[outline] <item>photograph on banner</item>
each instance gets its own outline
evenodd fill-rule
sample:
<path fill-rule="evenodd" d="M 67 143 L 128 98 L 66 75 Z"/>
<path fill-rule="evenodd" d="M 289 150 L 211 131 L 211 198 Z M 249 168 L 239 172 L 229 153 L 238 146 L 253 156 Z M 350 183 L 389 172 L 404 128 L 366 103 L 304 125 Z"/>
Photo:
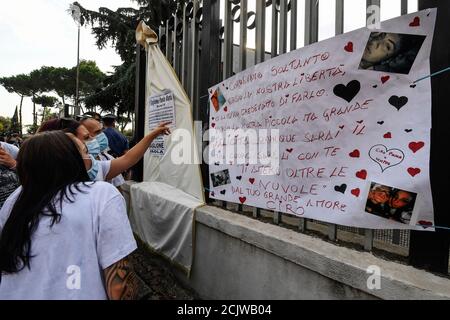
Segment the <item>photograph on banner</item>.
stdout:
<path fill-rule="evenodd" d="M 226 100 L 223 94 L 221 93 L 220 88 L 217 88 L 212 95 L 210 99 L 211 102 L 216 112 L 219 111 L 226 102 Z"/>
<path fill-rule="evenodd" d="M 394 220 L 402 223 L 409 224 L 411 219 L 412 214 L 414 207 L 417 194 L 413 192 L 408 191 L 372 182 L 367 199 L 365 211 L 372 214 L 388 219 Z"/>
<path fill-rule="evenodd" d="M 211 178 L 213 187 L 217 187 L 229 184 L 231 183 L 229 172 L 228 170 L 224 170 L 222 171 L 221 171 L 214 173 L 211 174 Z"/>
<path fill-rule="evenodd" d="M 412 66 L 423 43 L 425 36 L 412 34 L 405 34 L 381 32 L 372 32 L 370 35 L 360 62 L 360 69 L 388 72 L 389 73 L 397 73 L 408 74 Z"/>
<path fill-rule="evenodd" d="M 431 116 L 431 81 L 414 82 L 430 74 L 430 57 L 436 14 L 435 8 L 413 13 L 382 22 L 379 29 L 361 28 L 281 55 L 253 66 L 209 88 L 210 116 L 210 136 L 209 155 L 214 157 L 210 164 L 211 198 L 252 206 L 296 216 L 347 226 L 376 229 L 399 229 L 434 230 L 434 215 L 429 173 Z M 215 174 L 226 171 L 230 181 L 224 184 L 222 174 Z"/>

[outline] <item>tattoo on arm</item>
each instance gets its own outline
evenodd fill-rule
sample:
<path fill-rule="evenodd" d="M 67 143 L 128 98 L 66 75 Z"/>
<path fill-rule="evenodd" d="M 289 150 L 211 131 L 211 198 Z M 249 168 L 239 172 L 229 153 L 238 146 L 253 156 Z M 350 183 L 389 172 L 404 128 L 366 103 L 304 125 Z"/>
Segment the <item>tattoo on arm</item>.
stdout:
<path fill-rule="evenodd" d="M 114 300 L 136 300 L 144 298 L 148 293 L 149 290 L 140 278 L 136 274 L 133 270 L 132 265 L 126 257 L 104 270 L 105 276 L 105 283 L 106 289 L 109 299 Z"/>

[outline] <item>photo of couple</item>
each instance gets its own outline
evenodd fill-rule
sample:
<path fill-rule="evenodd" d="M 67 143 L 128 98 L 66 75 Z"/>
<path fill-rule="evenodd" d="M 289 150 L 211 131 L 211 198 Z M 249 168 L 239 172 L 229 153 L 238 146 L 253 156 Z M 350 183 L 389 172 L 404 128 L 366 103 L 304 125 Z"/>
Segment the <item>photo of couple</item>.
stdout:
<path fill-rule="evenodd" d="M 365 211 L 372 214 L 388 219 L 397 221 L 409 225 L 416 200 L 417 194 L 412 192 L 403 190 L 396 188 L 387 186 L 372 182 L 370 190 L 367 199 Z"/>

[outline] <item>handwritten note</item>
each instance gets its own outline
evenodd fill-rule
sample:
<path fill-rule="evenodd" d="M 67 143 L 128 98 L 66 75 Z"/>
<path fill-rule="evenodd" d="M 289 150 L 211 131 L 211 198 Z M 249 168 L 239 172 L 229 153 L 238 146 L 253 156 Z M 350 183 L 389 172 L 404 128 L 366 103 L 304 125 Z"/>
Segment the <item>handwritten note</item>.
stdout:
<path fill-rule="evenodd" d="M 349 226 L 386 229 L 428 229 L 434 224 L 432 199 L 428 172 L 431 119 L 431 90 L 429 80 L 413 84 L 414 80 L 430 73 L 429 61 L 436 11 L 427 10 L 382 22 L 380 31 L 363 28 L 282 55 L 252 67 L 210 88 L 210 152 L 216 155 L 215 161 L 210 164 L 211 197 L 303 217 Z M 274 167 L 263 160 L 279 153 L 279 166 Z M 258 155 L 258 161 L 253 161 L 254 155 Z M 270 148 L 262 148 L 263 142 Z"/>

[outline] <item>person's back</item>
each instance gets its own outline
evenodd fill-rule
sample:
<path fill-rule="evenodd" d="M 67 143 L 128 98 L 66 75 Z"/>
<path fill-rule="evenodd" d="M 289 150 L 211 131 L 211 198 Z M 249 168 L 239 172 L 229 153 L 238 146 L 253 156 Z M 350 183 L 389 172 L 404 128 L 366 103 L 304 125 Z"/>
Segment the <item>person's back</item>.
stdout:
<path fill-rule="evenodd" d="M 73 195 L 73 202 L 64 201 L 61 210 L 62 217 L 60 221 L 51 227 L 51 218 L 47 216 L 42 216 L 32 238 L 31 252 L 33 257 L 30 264 L 30 269 L 26 268 L 16 274 L 8 275 L 3 275 L 0 285 L 0 300 L 7 299 L 60 299 L 64 300 L 75 299 L 108 299 L 102 279 L 102 270 L 125 257 L 136 249 L 136 243 L 133 237 L 127 218 L 124 200 L 119 191 L 107 182 L 97 182 L 79 186 L 80 190 Z M 0 230 L 2 229 L 21 190 L 17 189 L 5 203 L 0 213 Z"/>
<path fill-rule="evenodd" d="M 69 136 L 59 131 L 53 131 L 36 135 L 25 141 L 19 152 L 17 159 L 17 172 L 22 186 L 9 197 L 0 211 L 0 299 L 136 299 L 146 295 L 142 282 L 136 277 L 126 257 L 137 248 L 127 216 L 124 199 L 112 185 L 102 182 L 91 182 L 87 172 L 88 168 L 82 157 L 81 152 Z"/>
<path fill-rule="evenodd" d="M 104 132 L 108 139 L 109 145 L 110 148 L 114 157 L 119 157 L 125 153 L 129 148 L 129 143 L 125 136 L 123 135 L 114 128 L 110 127 L 104 128 Z"/>

